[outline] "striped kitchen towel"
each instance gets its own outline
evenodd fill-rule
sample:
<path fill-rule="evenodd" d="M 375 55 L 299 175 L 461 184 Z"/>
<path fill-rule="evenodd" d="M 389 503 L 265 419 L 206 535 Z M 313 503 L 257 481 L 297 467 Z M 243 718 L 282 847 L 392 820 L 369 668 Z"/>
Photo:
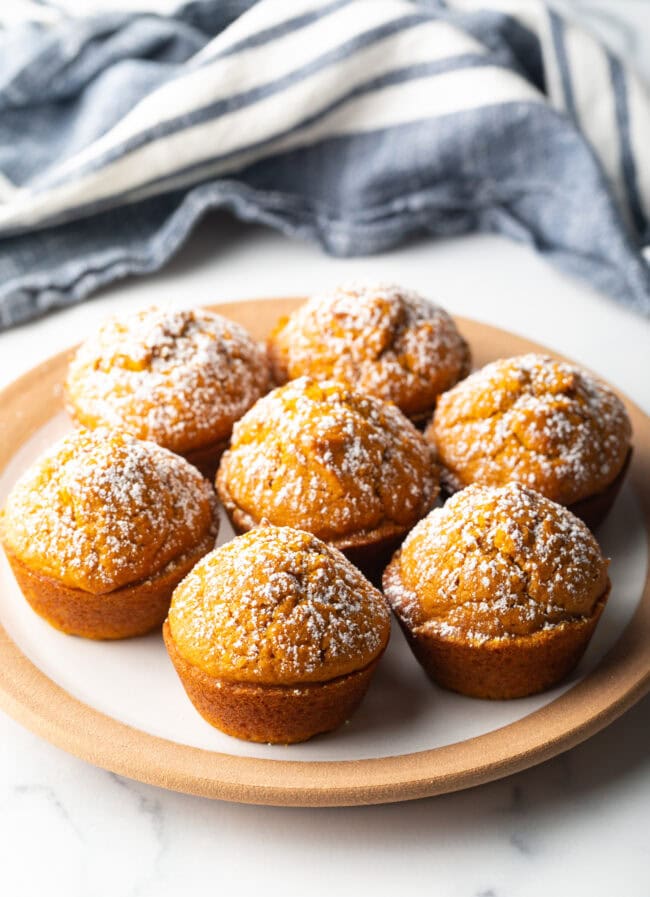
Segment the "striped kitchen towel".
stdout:
<path fill-rule="evenodd" d="M 263 222 L 296 237 L 317 241 L 332 255 L 379 253 L 413 235 L 453 235 L 476 231 L 497 232 L 530 244 L 554 262 L 639 311 L 650 312 L 650 273 L 643 249 L 650 240 L 650 100 L 646 85 L 597 41 L 536 0 L 194 0 L 169 17 L 140 13 L 105 13 L 88 18 L 29 23 L 0 32 L 0 328 L 81 299 L 118 277 L 155 271 L 166 263 L 207 208 L 224 207 L 243 219 Z"/>

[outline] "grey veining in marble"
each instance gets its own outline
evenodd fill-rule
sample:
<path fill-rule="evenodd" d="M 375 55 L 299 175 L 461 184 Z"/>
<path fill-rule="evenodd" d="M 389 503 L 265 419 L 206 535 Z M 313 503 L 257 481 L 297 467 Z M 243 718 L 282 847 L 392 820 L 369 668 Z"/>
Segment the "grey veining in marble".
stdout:
<path fill-rule="evenodd" d="M 259 893 L 254 882 L 268 881 L 264 894 L 344 894 L 347 881 L 367 878 L 379 895 L 401 893 L 437 881 L 435 893 L 476 897 L 509 897 L 572 893 L 576 897 L 604 897 L 617 890 L 626 897 L 647 897 L 648 807 L 650 803 L 650 698 L 646 698 L 619 721 L 570 753 L 508 779 L 465 792 L 407 804 L 316 811 L 232 805 L 162 791 L 95 769 L 44 744 L 4 716 L 0 716 L 0 835 L 2 870 L 19 884 L 10 897 L 44 894 L 71 897 L 161 897 L 198 890 L 219 893 L 218 882 L 237 883 L 238 894 Z"/>

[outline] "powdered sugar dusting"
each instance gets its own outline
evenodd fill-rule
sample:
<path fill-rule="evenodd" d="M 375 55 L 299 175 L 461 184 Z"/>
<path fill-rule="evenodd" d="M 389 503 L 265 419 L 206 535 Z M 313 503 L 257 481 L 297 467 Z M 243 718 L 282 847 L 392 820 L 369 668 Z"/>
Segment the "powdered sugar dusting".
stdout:
<path fill-rule="evenodd" d="M 277 379 L 281 381 L 307 374 L 317 379 L 335 379 L 360 390 L 394 402 L 407 414 L 420 414 L 432 409 L 437 395 L 450 387 L 469 372 L 469 350 L 448 313 L 413 291 L 389 284 L 365 286 L 351 284 L 339 287 L 331 293 L 313 297 L 291 315 L 284 326 L 273 334 L 270 341 L 270 352 Z"/>
<path fill-rule="evenodd" d="M 426 435 L 436 444 L 441 461 L 459 485 L 474 482 L 498 485 L 513 479 L 537 489 L 554 500 L 569 504 L 601 491 L 614 479 L 623 466 L 629 448 L 631 427 L 624 405 L 610 389 L 577 367 L 541 355 L 530 354 L 514 358 L 499 360 L 474 373 L 440 398 L 433 420 Z"/>
<path fill-rule="evenodd" d="M 205 556 L 175 590 L 169 615 L 170 630 L 180 654 L 211 675 L 234 680 L 286 684 L 325 680 L 362 668 L 378 655 L 388 640 L 390 625 L 388 607 L 383 597 L 342 554 L 308 534 L 293 529 L 263 526 L 235 539 Z"/>
<path fill-rule="evenodd" d="M 121 319 L 110 318 L 95 335 L 82 344 L 70 366 L 66 384 L 67 403 L 73 416 L 86 426 L 104 425 L 123 428 L 142 438 L 151 439 L 171 449 L 183 452 L 200 448 L 228 437 L 233 423 L 268 389 L 268 366 L 263 352 L 241 326 L 220 316 L 203 310 L 170 312 L 151 308 Z"/>
<path fill-rule="evenodd" d="M 2 518 L 2 537 L 10 549 L 28 566 L 74 587 L 100 595 L 159 572 L 173 559 L 193 549 L 209 535 L 217 534 L 216 502 L 209 483 L 185 460 L 153 443 L 142 441 L 124 433 L 100 428 L 94 431 L 81 430 L 64 437 L 24 474 L 10 493 Z"/>
<path fill-rule="evenodd" d="M 430 448 L 412 424 L 394 406 L 350 390 L 339 383 L 298 378 L 266 395 L 235 425 L 230 450 L 223 456 L 217 484 L 225 503 L 231 500 L 259 523 L 263 517 L 278 525 L 296 525 L 326 539 L 336 539 L 351 533 L 371 531 L 387 523 L 408 527 L 432 507 L 438 492 L 437 475 Z"/>
<path fill-rule="evenodd" d="M 476 641 L 523 635 L 589 615 L 607 585 L 607 565 L 593 536 L 586 526 L 566 509 L 516 482 L 503 487 L 470 486 L 453 496 L 443 507 L 435 510 L 411 531 L 391 569 L 390 586 L 385 593 L 396 611 L 412 630 L 431 630 L 448 637 L 460 636 Z"/>

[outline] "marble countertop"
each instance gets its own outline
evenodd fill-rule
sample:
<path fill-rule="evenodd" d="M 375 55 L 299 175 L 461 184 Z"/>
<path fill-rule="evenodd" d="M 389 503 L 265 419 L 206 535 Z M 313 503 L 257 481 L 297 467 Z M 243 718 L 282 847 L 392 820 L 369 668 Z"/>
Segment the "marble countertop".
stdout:
<path fill-rule="evenodd" d="M 178 893 L 298 894 L 428 892 L 461 897 L 534 897 L 548 894 L 649 896 L 650 696 L 603 732 L 552 761 L 507 779 L 460 793 L 416 802 L 364 808 L 305 810 L 244 806 L 183 796 L 129 781 L 70 757 L 34 736 L 0 711 L 0 879 L 3 893 L 16 897 L 46 894 L 50 897 L 161 897 Z M 41 360 L 76 341 L 109 312 L 151 304 L 180 306 L 258 296 L 306 293 L 348 279 L 392 279 L 421 290 L 454 312 L 516 331 L 592 367 L 650 412 L 650 323 L 557 272 L 526 249 L 490 236 L 416 244 L 371 259 L 335 260 L 263 229 L 237 224 L 224 215 L 209 216 L 167 272 L 142 281 L 130 280 L 78 306 L 0 336 L 0 386 Z"/>

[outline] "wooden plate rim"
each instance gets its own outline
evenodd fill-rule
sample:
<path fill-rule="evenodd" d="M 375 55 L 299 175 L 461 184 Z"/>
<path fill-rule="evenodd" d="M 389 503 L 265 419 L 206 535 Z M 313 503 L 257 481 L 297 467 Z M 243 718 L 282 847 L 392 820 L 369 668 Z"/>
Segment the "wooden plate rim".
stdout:
<path fill-rule="evenodd" d="M 513 723 L 486 734 L 443 747 L 390 757 L 349 761 L 294 761 L 247 758 L 181 745 L 131 727 L 86 705 L 52 681 L 20 651 L 0 623 L 0 706 L 20 723 L 55 745 L 95 765 L 139 781 L 190 794 L 247 803 L 292 806 L 335 806 L 373 804 L 432 796 L 484 783 L 532 766 L 569 749 L 605 727 L 650 690 L 650 577 L 647 573 L 643 595 L 633 618 L 615 645 L 593 672 L 551 703 Z M 0 445 L 0 473 L 18 448 L 59 409 L 61 376 L 70 353 L 66 350 L 30 370 L 0 392 L 0 424 L 6 436 Z M 622 395 L 633 423 L 635 452 L 629 478 L 642 505 L 650 558 L 650 419 L 631 401 Z M 507 344 L 506 355 L 538 350 L 562 357 L 520 336 L 474 320 L 458 317 L 457 322 L 472 346 Z M 282 298 L 219 304 L 210 308 L 242 323 L 260 337 L 260 320 L 268 317 L 270 305 L 259 314 L 261 304 L 272 304 L 274 317 L 292 310 L 302 299 Z M 33 416 L 16 411 L 29 397 L 40 398 L 41 410 Z"/>

